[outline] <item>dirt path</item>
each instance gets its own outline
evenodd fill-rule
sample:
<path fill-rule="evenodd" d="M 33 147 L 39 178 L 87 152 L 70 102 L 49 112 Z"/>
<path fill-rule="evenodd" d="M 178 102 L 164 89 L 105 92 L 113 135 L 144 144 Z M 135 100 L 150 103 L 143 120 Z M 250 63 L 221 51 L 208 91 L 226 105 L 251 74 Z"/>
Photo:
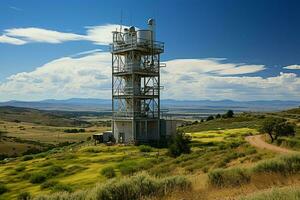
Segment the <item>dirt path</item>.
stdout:
<path fill-rule="evenodd" d="M 247 136 L 245 139 L 252 145 L 258 148 L 265 149 L 275 152 L 280 153 L 285 153 L 283 154 L 290 153 L 297 153 L 297 151 L 295 151 L 280 147 L 270 144 L 264 141 L 263 136 L 264 135 L 255 135 L 253 136 Z"/>

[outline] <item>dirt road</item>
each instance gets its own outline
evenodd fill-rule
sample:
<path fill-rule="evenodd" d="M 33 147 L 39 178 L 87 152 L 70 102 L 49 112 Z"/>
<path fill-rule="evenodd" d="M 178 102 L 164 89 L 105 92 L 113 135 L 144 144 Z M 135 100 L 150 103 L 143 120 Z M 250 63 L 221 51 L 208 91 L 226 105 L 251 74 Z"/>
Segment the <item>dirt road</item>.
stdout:
<path fill-rule="evenodd" d="M 275 152 L 280 153 L 286 154 L 287 153 L 297 153 L 297 151 L 295 151 L 280 147 L 270 144 L 264 141 L 263 136 L 264 135 L 256 135 L 252 136 L 247 136 L 245 139 L 252 145 L 258 148 L 265 149 Z"/>

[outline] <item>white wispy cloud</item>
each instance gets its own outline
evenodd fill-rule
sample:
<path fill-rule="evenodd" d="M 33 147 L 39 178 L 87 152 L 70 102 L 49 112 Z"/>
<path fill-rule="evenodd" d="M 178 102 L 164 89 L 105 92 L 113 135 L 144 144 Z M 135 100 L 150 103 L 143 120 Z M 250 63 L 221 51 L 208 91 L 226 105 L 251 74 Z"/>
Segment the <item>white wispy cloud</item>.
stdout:
<path fill-rule="evenodd" d="M 296 70 L 300 70 L 300 65 L 291 65 L 283 67 L 285 69 Z"/>
<path fill-rule="evenodd" d="M 166 62 L 168 67 L 162 69 L 161 79 L 162 85 L 166 87 L 162 92 L 162 98 L 191 99 L 210 99 L 217 100 L 224 99 L 247 100 L 267 99 L 300 100 L 300 78 L 294 73 L 281 73 L 276 76 L 269 77 L 251 76 L 247 76 L 248 68 L 261 69 L 245 64 L 224 63 L 224 59 L 220 60 L 216 59 L 174 59 Z M 89 51 L 91 53 L 86 52 L 79 57 L 72 57 L 70 56 L 57 59 L 43 65 L 30 72 L 26 72 L 18 73 L 9 77 L 4 82 L 0 83 L 0 100 L 9 100 L 13 99 L 22 100 L 34 100 L 52 98 L 91 97 L 100 98 L 111 98 L 111 55 L 107 52 L 102 52 L 97 49 Z M 226 76 L 223 74 L 227 69 Z"/>
<path fill-rule="evenodd" d="M 161 80 L 166 89 L 161 95 L 166 98 L 185 99 L 210 99 L 217 100 L 224 99 L 247 100 L 256 100 L 260 99 L 265 100 L 271 99 L 294 100 L 300 100 L 300 78 L 294 73 L 281 73 L 277 76 L 270 77 L 250 76 L 246 76 L 246 74 L 263 70 L 263 65 L 254 66 L 252 65 L 243 65 L 231 63 L 223 63 L 217 60 L 197 59 L 184 59 L 182 60 L 175 60 L 167 61 L 167 67 L 163 69 Z M 241 76 L 235 76 L 238 74 L 245 74 Z"/>
<path fill-rule="evenodd" d="M 9 8 L 16 11 L 22 11 L 22 9 L 14 6 L 10 6 Z"/>
<path fill-rule="evenodd" d="M 6 35 L 2 35 L 1 37 L 0 35 L 0 43 L 4 43 L 16 45 L 22 45 L 27 43 L 26 41 L 12 37 L 10 37 Z"/>
<path fill-rule="evenodd" d="M 17 28 L 9 29 L 5 30 L 5 35 L 12 37 L 19 38 L 28 42 L 35 42 L 56 43 L 61 43 L 67 41 L 83 40 L 84 38 L 85 37 L 77 34 L 70 33 L 66 33 L 50 30 L 38 28 L 30 27 L 28 28 Z"/>
<path fill-rule="evenodd" d="M 224 58 L 220 59 L 214 58 L 215 59 L 207 58 L 205 59 L 177 59 L 169 61 L 166 62 L 168 66 L 173 66 L 173 70 L 183 72 L 182 70 L 184 69 L 184 72 L 191 72 L 200 74 L 203 73 L 209 73 L 217 75 L 237 75 L 253 73 L 265 70 L 266 69 L 264 65 L 250 65 L 244 64 L 228 63 L 224 63 L 225 59 Z"/>
<path fill-rule="evenodd" d="M 117 29 L 120 26 L 116 24 L 108 24 L 100 26 L 90 26 L 86 27 L 86 34 L 79 34 L 64 32 L 34 27 L 20 28 L 16 28 L 8 29 L 4 30 L 3 34 L 0 38 L 0 43 L 7 43 L 15 45 L 21 45 L 29 43 L 37 42 L 44 43 L 50 43 L 54 44 L 61 43 L 69 41 L 80 41 L 78 40 L 90 41 L 98 45 L 108 45 L 111 41 L 111 32 Z"/>
<path fill-rule="evenodd" d="M 14 99 L 33 99 L 56 98 L 85 97 L 93 97 L 100 96 L 104 98 L 109 98 L 111 93 L 110 83 L 111 85 L 111 54 L 107 52 L 96 52 L 89 55 L 77 58 L 69 57 L 63 57 L 52 61 L 42 66 L 35 69 L 35 71 L 18 73 L 7 78 L 7 81 L 0 83 L 0 97 L 5 100 Z"/>

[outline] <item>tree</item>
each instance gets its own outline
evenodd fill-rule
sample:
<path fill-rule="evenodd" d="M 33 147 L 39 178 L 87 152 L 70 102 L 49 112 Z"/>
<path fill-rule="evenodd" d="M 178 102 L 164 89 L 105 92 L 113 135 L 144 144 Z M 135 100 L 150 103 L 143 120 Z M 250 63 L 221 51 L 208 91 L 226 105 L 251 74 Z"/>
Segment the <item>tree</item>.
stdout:
<path fill-rule="evenodd" d="M 283 123 L 276 124 L 274 128 L 275 136 L 274 140 L 275 139 L 276 141 L 278 137 L 281 136 L 295 136 L 295 125 L 288 122 L 281 122 Z"/>
<path fill-rule="evenodd" d="M 206 121 L 209 121 L 214 119 L 214 117 L 215 116 L 211 115 L 207 117 Z"/>
<path fill-rule="evenodd" d="M 295 134 L 295 126 L 292 124 L 288 122 L 285 121 L 287 120 L 280 118 L 268 118 L 265 120 L 264 121 L 260 130 L 261 133 L 266 133 L 270 136 L 271 140 L 271 142 L 278 139 L 279 136 L 294 136 Z"/>
<path fill-rule="evenodd" d="M 173 157 L 177 157 L 181 155 L 182 153 L 187 154 L 191 152 L 190 144 L 191 140 L 190 136 L 187 136 L 185 133 L 181 132 L 177 132 L 176 135 L 175 134 L 171 140 L 171 144 L 170 142 L 168 150 L 169 155 Z"/>
<path fill-rule="evenodd" d="M 233 118 L 234 116 L 234 112 L 232 110 L 228 110 L 224 116 L 226 118 Z"/>
<path fill-rule="evenodd" d="M 219 114 L 218 113 L 215 117 L 216 119 L 221 118 L 221 115 Z"/>

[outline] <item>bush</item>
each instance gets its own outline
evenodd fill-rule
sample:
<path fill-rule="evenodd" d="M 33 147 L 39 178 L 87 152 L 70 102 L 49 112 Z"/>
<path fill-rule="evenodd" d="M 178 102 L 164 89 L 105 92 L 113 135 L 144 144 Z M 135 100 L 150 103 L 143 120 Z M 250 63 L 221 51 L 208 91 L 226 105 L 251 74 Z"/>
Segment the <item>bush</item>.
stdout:
<path fill-rule="evenodd" d="M 154 178 L 146 174 L 142 173 L 128 178 L 124 178 L 119 180 L 114 180 L 105 184 L 101 187 L 96 188 L 97 194 L 96 199 L 139 199 L 142 197 L 157 195 L 157 196 L 162 195 L 174 190 L 183 190 L 187 189 L 191 187 L 191 183 L 184 177 L 177 176 L 160 179 Z"/>
<path fill-rule="evenodd" d="M 7 187 L 3 184 L 1 182 L 0 184 L 0 195 L 8 191 Z"/>
<path fill-rule="evenodd" d="M 16 199 L 21 200 L 30 200 L 31 198 L 31 196 L 29 192 L 21 192 L 18 196 L 18 198 Z"/>
<path fill-rule="evenodd" d="M 25 170 L 27 168 L 23 165 L 19 165 L 21 166 L 17 166 L 15 169 L 16 172 L 20 172 Z"/>
<path fill-rule="evenodd" d="M 27 155 L 23 157 L 23 161 L 25 161 L 32 160 L 34 157 L 30 155 Z"/>
<path fill-rule="evenodd" d="M 55 166 L 51 166 L 47 169 L 46 173 L 47 177 L 53 177 L 58 175 L 64 172 L 64 169 L 60 166 L 53 165 Z"/>
<path fill-rule="evenodd" d="M 247 197 L 243 197 L 239 199 L 242 200 L 293 200 L 300 199 L 300 189 L 295 187 L 287 187 L 289 188 L 284 188 L 278 189 L 280 188 L 275 188 L 269 191 L 255 193 Z"/>
<path fill-rule="evenodd" d="M 101 174 L 107 178 L 112 178 L 116 176 L 115 171 L 113 167 L 109 166 L 110 167 L 106 167 L 101 170 Z"/>
<path fill-rule="evenodd" d="M 67 133 L 81 133 L 85 132 L 85 129 L 65 129 L 64 132 Z"/>
<path fill-rule="evenodd" d="M 40 187 L 42 188 L 40 189 L 44 189 L 51 188 L 58 184 L 58 181 L 50 180 L 51 181 L 47 181 L 43 183 L 42 183 Z"/>
<path fill-rule="evenodd" d="M 125 177 L 121 179 L 113 179 L 103 184 L 98 185 L 90 190 L 72 193 L 55 193 L 48 196 L 40 196 L 35 199 L 37 200 L 76 199 L 80 200 L 85 199 L 111 200 L 113 199 L 118 200 L 130 200 L 134 200 L 143 199 L 147 197 L 160 196 L 167 194 L 175 190 L 185 190 L 191 188 L 191 182 L 182 176 L 176 176 L 164 178 L 161 179 L 152 177 L 144 173 L 142 173 L 137 175 L 129 177 Z"/>
<path fill-rule="evenodd" d="M 234 117 L 234 112 L 232 110 L 228 110 L 224 116 L 222 117 L 226 118 L 230 118 Z"/>
<path fill-rule="evenodd" d="M 139 168 L 137 162 L 133 161 L 124 161 L 118 165 L 119 171 L 120 169 L 121 174 L 126 175 L 131 175 L 139 170 Z"/>
<path fill-rule="evenodd" d="M 51 190 L 55 191 L 59 191 L 72 192 L 73 190 L 73 188 L 69 185 L 59 183 L 57 184 L 52 187 L 51 186 Z"/>
<path fill-rule="evenodd" d="M 250 174 L 246 171 L 239 168 L 233 168 L 231 169 L 217 169 L 210 172 L 209 171 L 208 178 L 209 184 L 216 187 L 222 187 L 235 186 L 239 186 L 246 183 L 250 182 Z"/>
<path fill-rule="evenodd" d="M 268 172 L 271 173 L 271 172 L 275 173 L 279 173 L 285 175 L 291 174 L 295 174 L 300 172 L 300 155 L 294 154 L 296 155 L 281 156 L 281 157 L 270 160 L 263 161 L 259 163 L 253 168 L 253 172 L 264 173 Z"/>
<path fill-rule="evenodd" d="M 214 117 L 215 116 L 211 115 L 207 117 L 206 121 L 210 121 L 214 119 Z"/>
<path fill-rule="evenodd" d="M 30 175 L 30 182 L 34 184 L 39 183 L 40 183 L 44 182 L 47 178 L 46 174 L 39 172 L 38 173 L 34 173 Z"/>
<path fill-rule="evenodd" d="M 140 145 L 139 148 L 140 152 L 151 152 L 152 151 L 152 147 L 145 145 Z"/>
<path fill-rule="evenodd" d="M 172 139 L 168 149 L 168 154 L 173 157 L 177 157 L 184 153 L 185 154 L 187 154 L 191 152 L 190 144 L 191 142 L 191 138 L 183 133 L 182 132 L 178 132 Z"/>
<path fill-rule="evenodd" d="M 22 155 L 37 154 L 42 152 L 42 149 L 39 149 L 34 147 L 32 148 L 31 148 L 26 151 L 22 153 Z"/>

